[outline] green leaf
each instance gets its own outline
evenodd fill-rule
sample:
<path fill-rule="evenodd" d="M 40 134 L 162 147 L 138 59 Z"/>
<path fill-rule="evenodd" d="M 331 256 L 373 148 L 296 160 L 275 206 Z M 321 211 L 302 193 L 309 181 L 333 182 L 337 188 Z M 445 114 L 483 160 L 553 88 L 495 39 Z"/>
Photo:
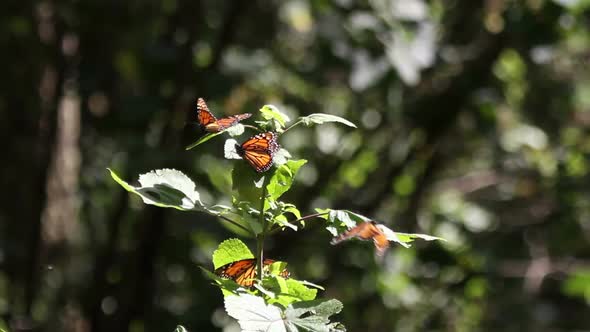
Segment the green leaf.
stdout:
<path fill-rule="evenodd" d="M 224 131 L 219 131 L 221 132 L 212 133 L 208 133 L 200 138 L 195 142 L 189 145 L 185 148 L 185 150 L 189 150 L 211 139 L 216 136 L 221 134 Z"/>
<path fill-rule="evenodd" d="M 290 121 L 290 118 L 285 114 L 281 112 L 278 108 L 273 105 L 264 105 L 260 110 L 262 117 L 266 120 L 274 120 L 276 124 L 280 125 L 276 128 L 279 129 L 286 127 L 286 123 Z"/>
<path fill-rule="evenodd" d="M 321 113 L 316 113 L 303 117 L 299 118 L 306 126 L 310 126 L 313 124 L 321 124 L 329 122 L 336 122 L 344 124 L 350 127 L 357 128 L 355 124 L 341 117 L 333 115 Z"/>
<path fill-rule="evenodd" d="M 297 219 L 301 219 L 301 214 L 299 210 L 298 210 L 294 204 L 286 203 L 279 201 L 275 202 L 271 202 L 271 211 L 275 216 L 273 221 L 281 226 L 288 227 L 297 232 L 298 227 L 297 225 L 290 223 L 288 218 L 287 218 L 286 214 L 291 214 Z M 275 205 L 278 212 L 272 210 L 272 205 Z M 304 222 L 302 219 L 301 224 L 302 222 L 302 226 Z"/>
<path fill-rule="evenodd" d="M 446 243 L 446 239 L 429 235 L 416 233 L 406 233 L 394 232 L 388 229 L 382 225 L 379 225 L 382 230 L 385 228 L 390 231 L 390 232 L 384 232 L 388 239 L 388 240 L 396 242 L 400 244 L 405 247 L 410 247 L 410 243 L 416 239 L 420 239 L 428 241 L 432 241 L 436 240 L 445 241 Z M 390 237 L 390 233 L 391 232 L 395 234 L 395 237 Z"/>
<path fill-rule="evenodd" d="M 174 331 L 175 332 L 188 332 L 183 326 L 179 325 L 178 325 Z"/>
<path fill-rule="evenodd" d="M 140 175 L 139 179 L 140 185 L 139 187 L 132 186 L 123 180 L 112 170 L 108 169 L 113 179 L 125 189 L 130 192 L 140 196 L 145 204 L 153 205 L 161 207 L 172 208 L 180 210 L 206 210 L 200 199 L 200 195 L 195 189 L 195 183 L 183 173 L 177 170 L 171 169 L 164 169 L 156 170 Z"/>
<path fill-rule="evenodd" d="M 300 328 L 306 331 L 330 332 L 331 331 L 345 331 L 345 328 L 339 323 L 330 323 L 329 317 L 340 312 L 343 307 L 342 303 L 337 300 L 334 299 L 326 301 L 316 300 L 312 301 L 298 302 L 291 305 L 285 310 L 285 323 L 289 331 L 296 331 Z"/>
<path fill-rule="evenodd" d="M 246 224 L 251 231 L 253 235 L 259 235 L 262 231 L 262 225 L 259 218 L 260 213 L 259 210 L 255 209 L 251 207 L 249 202 L 241 202 L 237 204 L 237 208 L 241 219 L 241 224 Z"/>
<path fill-rule="evenodd" d="M 283 194 L 290 189 L 294 178 L 301 166 L 302 166 L 308 161 L 303 159 L 298 160 L 289 160 L 284 164 L 279 166 L 276 170 L 272 175 L 268 184 L 267 187 L 268 194 L 271 200 L 276 200 Z"/>
<path fill-rule="evenodd" d="M 328 223 L 328 227 L 327 225 L 326 228 L 334 237 L 349 229 L 356 226 L 359 222 L 371 221 L 368 217 L 346 210 L 318 209 L 315 210 L 319 213 L 323 213 L 325 214 L 318 217 L 325 219 Z"/>
<path fill-rule="evenodd" d="M 248 294 L 242 294 L 238 296 L 227 296 L 224 301 L 226 311 L 228 315 L 236 319 L 243 331 L 253 332 L 258 331 L 262 332 L 269 331 L 273 331 L 277 332 L 286 331 L 282 316 L 282 310 L 278 307 L 274 305 L 265 303 L 263 298 Z"/>
<path fill-rule="evenodd" d="M 325 288 L 320 285 L 304 280 L 300 280 L 299 282 L 306 286 L 309 286 L 323 291 Z"/>
<path fill-rule="evenodd" d="M 582 297 L 586 299 L 586 301 L 590 301 L 590 268 L 581 268 L 576 271 L 572 271 L 572 273 L 565 281 L 562 287 L 565 294 L 572 296 Z"/>
<path fill-rule="evenodd" d="M 237 294 L 244 291 L 244 288 L 231 279 L 222 278 L 218 276 L 212 272 L 200 266 L 199 266 L 206 278 L 214 281 L 216 285 L 220 288 L 224 297 Z"/>
<path fill-rule="evenodd" d="M 291 278 L 287 279 L 276 277 L 271 284 L 264 284 L 277 295 L 274 299 L 269 300 L 269 303 L 276 303 L 280 304 L 284 307 L 296 302 L 306 301 L 310 301 L 315 299 L 317 295 L 317 289 L 313 289 L 305 286 L 303 282 Z"/>
<path fill-rule="evenodd" d="M 289 222 L 287 218 L 284 214 L 282 214 L 274 218 L 273 222 L 281 226 L 282 227 L 287 227 L 295 231 L 299 230 L 298 229 L 297 225 L 295 225 Z"/>
<path fill-rule="evenodd" d="M 290 213 L 294 215 L 296 219 L 300 219 L 301 218 L 301 214 L 299 210 L 297 209 L 295 205 L 291 204 L 286 204 L 284 208 L 285 213 Z"/>
<path fill-rule="evenodd" d="M 273 171 L 273 169 L 261 174 L 255 171 L 244 161 L 237 162 L 232 171 L 232 175 L 233 197 L 236 202 L 248 202 L 255 207 L 259 208 L 261 196 L 262 196 L 262 188 L 261 184 L 264 182 L 265 177 L 270 176 Z"/>
<path fill-rule="evenodd" d="M 4 320 L 2 319 L 0 319 L 0 332 L 10 332 L 10 331 L 7 326 Z"/>
<path fill-rule="evenodd" d="M 229 239 L 222 242 L 214 252 L 212 258 L 214 266 L 214 269 L 216 269 L 227 264 L 237 261 L 245 259 L 251 259 L 255 257 L 248 248 L 241 240 L 237 239 Z"/>

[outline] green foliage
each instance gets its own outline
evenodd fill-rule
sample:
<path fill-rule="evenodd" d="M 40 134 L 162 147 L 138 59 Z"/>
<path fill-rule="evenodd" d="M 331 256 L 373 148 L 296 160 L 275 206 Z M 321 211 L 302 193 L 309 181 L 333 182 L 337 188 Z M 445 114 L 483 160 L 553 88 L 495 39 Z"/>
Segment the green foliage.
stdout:
<path fill-rule="evenodd" d="M 340 312 L 343 307 L 342 303 L 337 300 L 334 299 L 325 301 L 318 300 L 314 301 L 299 302 L 289 307 L 285 312 L 286 321 L 291 331 L 299 331 L 295 326 L 308 331 L 345 331 L 345 328 L 339 323 L 330 323 L 329 317 Z"/>
<path fill-rule="evenodd" d="M 316 211 L 321 214 L 319 217 L 325 219 L 328 225 L 326 228 L 333 236 L 337 236 L 337 235 L 342 233 L 348 229 L 353 227 L 357 225 L 357 223 L 368 221 L 371 219 L 356 213 L 346 210 L 342 210 L 324 209 L 316 208 Z"/>
<path fill-rule="evenodd" d="M 229 239 L 222 242 L 213 254 L 212 261 L 215 269 L 238 260 L 249 259 L 254 258 L 254 256 L 248 248 L 243 242 L 238 239 Z"/>
<path fill-rule="evenodd" d="M 261 298 L 247 294 L 243 294 L 238 296 L 229 296 L 225 298 L 225 306 L 226 310 L 230 316 L 238 320 L 241 328 L 245 331 L 286 331 L 293 332 L 302 330 L 305 331 L 345 331 L 341 324 L 337 323 L 330 323 L 329 317 L 340 312 L 342 308 L 342 304 L 338 300 L 320 301 L 307 301 L 299 302 L 288 307 L 284 311 L 279 307 L 270 304 L 266 304 Z"/>
<path fill-rule="evenodd" d="M 192 149 L 199 145 L 204 143 L 215 137 L 224 133 L 229 133 L 230 136 L 238 136 L 243 134 L 245 130 L 244 126 L 239 123 L 219 132 L 211 133 L 207 133 L 199 138 L 198 140 L 193 143 L 192 143 L 185 148 L 187 151 Z"/>
<path fill-rule="evenodd" d="M 219 275 L 201 267 L 206 277 L 214 281 L 225 297 L 225 307 L 229 315 L 237 319 L 243 330 L 253 331 L 283 330 L 288 331 L 344 331 L 341 323 L 331 323 L 329 317 L 341 311 L 343 305 L 337 300 L 316 300 L 318 290 L 323 288 L 308 282 L 286 277 L 286 262 L 276 262 L 265 266 L 262 259 L 265 237 L 272 235 L 272 231 L 287 227 L 294 231 L 299 230 L 298 221 L 304 226 L 304 219 L 319 216 L 327 221 L 327 229 L 335 236 L 341 234 L 361 222 L 371 219 L 348 210 L 316 209 L 317 215 L 303 216 L 297 206 L 291 203 L 279 201 L 283 194 L 290 190 L 299 171 L 308 161 L 303 159 L 293 160 L 288 150 L 280 149 L 276 156 L 275 167 L 263 173 L 256 172 L 247 162 L 237 161 L 231 172 L 232 188 L 232 207 L 217 205 L 208 208 L 201 202 L 194 183 L 184 174 L 175 170 L 157 170 L 140 176 L 140 187 L 134 187 L 122 180 L 111 170 L 112 178 L 127 190 L 140 196 L 145 203 L 182 210 L 199 210 L 221 217 L 255 236 L 258 244 L 255 256 L 240 239 L 229 239 L 222 242 L 214 252 L 212 258 L 214 270 L 234 262 L 256 258 L 256 267 L 249 260 L 243 268 L 233 269 Z M 354 124 L 340 117 L 318 113 L 303 117 L 290 127 L 286 127 L 290 118 L 273 105 L 266 105 L 259 110 L 264 121 L 256 121 L 261 130 L 274 130 L 281 133 L 301 123 L 308 125 L 336 122 L 355 128 Z M 405 245 L 417 238 L 430 240 L 438 238 L 420 234 L 396 233 L 379 224 L 389 240 Z M 228 159 L 242 159 L 235 149 L 239 143 L 234 139 L 227 139 L 224 145 L 224 156 Z M 190 149 L 220 134 L 207 134 L 186 149 Z M 227 131 L 233 135 L 243 134 L 243 127 Z"/>
<path fill-rule="evenodd" d="M 273 105 L 264 105 L 260 110 L 262 117 L 268 122 L 264 123 L 261 123 L 262 127 L 266 129 L 273 129 L 276 131 L 280 132 L 284 129 L 286 125 L 290 120 L 288 116 L 282 112 L 276 107 Z"/>
<path fill-rule="evenodd" d="M 190 150 L 201 144 L 206 142 L 215 137 L 222 134 L 224 132 L 222 131 L 220 132 L 212 133 L 208 133 L 198 139 L 198 140 L 191 144 L 186 147 L 185 150 Z"/>
<path fill-rule="evenodd" d="M 590 269 L 580 269 L 574 272 L 566 281 L 563 286 L 564 292 L 569 295 L 583 298 L 590 303 Z"/>
<path fill-rule="evenodd" d="M 330 323 L 330 316 L 337 314 L 342 310 L 342 303 L 337 300 L 329 300 L 327 301 L 317 301 L 299 302 L 288 308 L 285 313 L 287 323 L 300 327 L 308 331 L 347 331 L 341 323 Z M 298 330 L 292 327 L 293 332 Z"/>
<path fill-rule="evenodd" d="M 355 124 L 341 117 L 333 115 L 320 113 L 316 113 L 300 118 L 300 119 L 306 126 L 310 126 L 314 124 L 322 124 L 330 122 L 337 122 L 348 126 L 353 128 L 357 128 Z"/>
<path fill-rule="evenodd" d="M 237 162 L 232 172 L 233 199 L 234 203 L 239 202 L 247 202 L 251 204 L 255 202 L 259 202 L 261 198 L 263 190 L 262 187 L 267 180 L 267 178 L 271 176 L 269 172 L 263 173 L 255 173 L 247 163 L 243 162 Z M 259 206 L 255 207 L 259 209 Z"/>
<path fill-rule="evenodd" d="M 238 237 L 258 256 L 257 238 L 265 237 L 265 256 L 288 260 L 294 276 L 324 283 L 327 291 L 316 296 L 339 298 L 347 306 L 338 317 L 352 331 L 586 331 L 590 325 L 587 295 L 590 230 L 590 57 L 590 0 L 458 1 L 190 1 L 154 1 L 9 1 L 0 15 L 4 65 L 0 104 L 4 153 L 3 192 L 0 228 L 0 307 L 9 327 L 64 332 L 83 323 L 126 331 L 170 331 L 180 322 L 190 331 L 230 330 L 232 322 L 217 311 L 224 298 L 210 294 L 217 282 L 202 279 L 197 263 L 212 271 L 211 254 L 224 239 Z M 258 132 L 277 128 L 280 149 L 268 177 L 289 159 L 307 159 L 290 190 L 261 210 L 261 192 L 255 200 L 234 199 L 231 170 L 239 165 L 252 174 L 256 174 L 244 160 L 225 160 L 220 146 L 242 126 L 234 126 L 186 152 L 178 150 L 200 139 L 202 132 L 195 124 L 195 98 L 206 97 L 218 117 L 249 112 L 256 114 L 242 122 L 247 130 L 233 141 L 240 142 Z M 324 220 L 309 215 L 314 207 L 332 207 L 357 212 L 389 226 L 400 242 L 380 261 L 372 260 L 371 242 L 355 242 L 330 248 Z M 157 168 L 174 168 L 191 177 L 206 209 L 181 204 L 186 194 L 155 186 L 155 194 L 136 192 L 138 174 Z M 307 118 L 319 112 L 352 120 L 357 130 L 337 121 L 323 126 Z M 400 241 L 406 237 L 399 232 L 432 234 L 449 242 Z M 266 120 L 258 110 L 265 102 L 290 117 Z M 173 208 L 165 211 L 147 208 L 142 199 Z M 349 227 L 333 224 L 335 236 Z M 112 179 L 104 169 L 109 166 L 117 173 Z M 400 246 L 416 243 L 410 251 Z"/>
<path fill-rule="evenodd" d="M 298 171 L 307 161 L 302 159 L 300 160 L 289 160 L 284 164 L 278 167 L 276 171 L 272 175 L 267 186 L 268 198 L 272 201 L 276 201 L 279 197 L 290 189 L 294 179 Z"/>
<path fill-rule="evenodd" d="M 264 286 L 276 296 L 269 299 L 267 303 L 278 304 L 285 308 L 292 303 L 297 302 L 315 300 L 317 293 L 317 289 L 315 289 L 308 287 L 301 281 L 290 278 L 286 279 L 279 277 L 275 277 L 274 279 L 270 279 Z"/>
<path fill-rule="evenodd" d="M 430 235 L 413 233 L 411 234 L 408 233 L 394 232 L 384 227 L 382 229 L 386 229 L 394 235 L 388 237 L 389 241 L 394 241 L 400 244 L 405 247 L 410 247 L 410 243 L 411 243 L 416 239 L 420 239 L 428 241 L 432 241 L 436 240 L 443 241 L 447 241 L 440 237 L 432 236 Z M 386 231 L 386 235 L 388 234 Z"/>
<path fill-rule="evenodd" d="M 135 187 L 130 185 L 124 181 L 113 171 L 109 169 L 112 178 L 124 188 L 130 192 L 140 196 L 145 204 L 168 208 L 174 208 L 180 210 L 199 210 L 205 208 L 201 202 L 199 193 L 195 190 L 195 186 L 194 182 L 181 172 L 173 169 L 164 169 L 152 171 L 139 176 L 140 187 Z"/>
<path fill-rule="evenodd" d="M 264 300 L 260 297 L 249 294 L 243 294 L 236 296 L 227 296 L 224 301 L 226 310 L 229 315 L 237 320 L 243 331 L 279 331 L 284 330 L 283 326 L 282 311 L 279 307 L 271 304 L 266 304 Z"/>
<path fill-rule="evenodd" d="M 3 319 L 0 319 L 0 332 L 10 332 L 10 331 L 6 325 Z"/>

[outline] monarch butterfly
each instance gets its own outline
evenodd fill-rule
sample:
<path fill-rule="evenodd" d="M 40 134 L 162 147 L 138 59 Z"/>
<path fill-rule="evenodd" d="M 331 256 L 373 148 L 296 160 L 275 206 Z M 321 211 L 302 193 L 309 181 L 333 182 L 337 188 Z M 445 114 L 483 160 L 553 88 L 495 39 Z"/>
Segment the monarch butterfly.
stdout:
<path fill-rule="evenodd" d="M 225 265 L 215 270 L 216 275 L 222 278 L 231 279 L 241 286 L 248 287 L 252 286 L 256 277 L 256 259 L 245 259 L 237 261 Z M 263 269 L 267 270 L 268 266 L 275 262 L 273 259 L 264 259 Z M 278 274 L 284 278 L 288 278 L 290 275 L 289 270 L 285 269 Z"/>
<path fill-rule="evenodd" d="M 236 150 L 239 156 L 243 158 L 259 173 L 266 171 L 272 166 L 274 153 L 279 150 L 280 147 L 276 140 L 276 134 L 272 132 L 266 132 L 264 133 L 260 133 L 250 138 L 240 145 L 236 144 Z"/>
<path fill-rule="evenodd" d="M 383 256 L 386 251 L 390 245 L 389 241 L 383 231 L 379 228 L 375 222 L 371 221 L 361 223 L 345 232 L 337 237 L 333 238 L 331 242 L 333 245 L 352 238 L 358 238 L 362 240 L 372 240 L 376 248 L 378 256 Z"/>
<path fill-rule="evenodd" d="M 219 132 L 224 130 L 238 123 L 238 122 L 251 117 L 251 114 L 249 113 L 240 114 L 218 119 L 211 113 L 203 98 L 199 98 L 197 102 L 197 113 L 198 121 L 200 125 L 205 131 L 210 132 Z"/>

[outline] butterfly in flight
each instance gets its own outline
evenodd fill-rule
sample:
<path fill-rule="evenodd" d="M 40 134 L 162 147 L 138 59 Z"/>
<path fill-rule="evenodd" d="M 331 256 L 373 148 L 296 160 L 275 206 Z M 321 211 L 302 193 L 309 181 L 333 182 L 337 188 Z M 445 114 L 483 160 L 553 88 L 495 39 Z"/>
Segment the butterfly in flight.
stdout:
<path fill-rule="evenodd" d="M 256 259 L 245 259 L 237 261 L 225 265 L 215 270 L 215 274 L 221 278 L 230 279 L 234 281 L 241 286 L 246 287 L 252 287 L 253 284 L 256 278 Z M 264 259 L 263 269 L 268 271 L 268 266 L 275 262 L 273 259 Z M 291 274 L 287 269 L 283 269 L 278 275 L 284 278 L 288 278 Z"/>
<path fill-rule="evenodd" d="M 238 122 L 251 117 L 251 114 L 249 113 L 240 114 L 218 119 L 211 113 L 203 98 L 199 98 L 197 102 L 197 113 L 198 121 L 201 127 L 207 132 L 214 133 L 222 131 L 238 123 Z"/>
<path fill-rule="evenodd" d="M 375 222 L 371 221 L 361 223 L 338 236 L 334 238 L 331 242 L 333 245 L 352 238 L 356 238 L 367 241 L 372 240 L 376 248 L 378 256 L 382 257 L 390 245 L 389 241 L 386 236 L 384 232 L 379 228 Z"/>
<path fill-rule="evenodd" d="M 276 134 L 272 132 L 266 132 L 264 133 L 260 133 L 248 139 L 240 145 L 236 144 L 236 151 L 238 155 L 244 159 L 258 172 L 265 172 L 272 166 L 274 154 L 278 151 L 280 147 L 278 143 Z"/>

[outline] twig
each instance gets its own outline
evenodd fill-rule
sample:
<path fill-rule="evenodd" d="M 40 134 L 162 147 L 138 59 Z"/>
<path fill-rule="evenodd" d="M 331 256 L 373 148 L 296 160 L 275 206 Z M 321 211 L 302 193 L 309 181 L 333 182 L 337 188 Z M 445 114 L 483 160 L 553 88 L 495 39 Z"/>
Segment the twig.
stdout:
<path fill-rule="evenodd" d="M 301 119 L 297 121 L 290 126 L 285 129 L 282 133 L 283 134 L 287 132 L 287 131 L 300 124 L 304 122 Z"/>
<path fill-rule="evenodd" d="M 267 187 L 268 181 L 270 177 L 267 175 L 265 175 L 262 187 L 261 203 L 260 210 L 260 223 L 262 226 L 262 232 L 257 235 L 257 255 L 258 259 L 257 264 L 257 269 L 258 279 L 262 281 L 263 275 L 262 276 L 263 269 L 263 265 L 264 259 L 263 255 L 264 245 L 264 241 L 267 230 L 268 224 L 268 220 L 264 216 L 264 204 L 266 199 L 267 191 Z"/>
<path fill-rule="evenodd" d="M 289 222 L 293 224 L 298 222 L 301 221 L 324 215 L 326 215 L 330 212 L 324 212 L 320 213 L 317 213 L 305 216 Z M 268 233 L 271 235 L 275 233 L 282 228 L 281 227 L 280 225 L 279 227 L 275 228 Z"/>

